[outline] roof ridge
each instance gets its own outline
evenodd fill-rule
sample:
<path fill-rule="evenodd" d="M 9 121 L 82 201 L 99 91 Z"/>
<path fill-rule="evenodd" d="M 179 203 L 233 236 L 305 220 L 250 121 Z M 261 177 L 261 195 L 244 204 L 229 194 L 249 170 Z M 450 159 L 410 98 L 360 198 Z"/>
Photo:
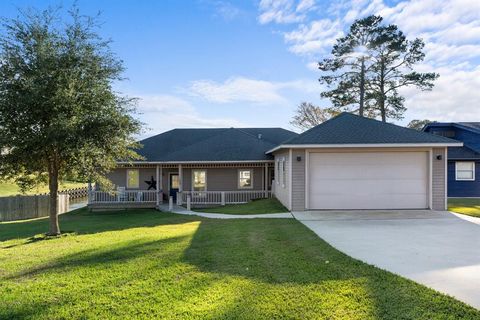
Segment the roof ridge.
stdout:
<path fill-rule="evenodd" d="M 276 145 L 276 143 L 270 141 L 263 138 L 259 139 L 258 136 L 256 136 L 253 134 L 247 132 L 241 129 L 237 128 L 232 128 L 248 136 L 257 141 L 269 143 L 271 145 Z"/>
<path fill-rule="evenodd" d="M 183 148 L 178 149 L 168 154 L 168 157 L 173 158 L 174 158 L 180 154 L 184 151 L 193 148 L 198 144 L 212 144 L 211 140 L 217 139 L 217 138 L 221 136 L 220 132 L 219 134 L 213 135 L 207 138 L 188 145 Z M 243 135 L 247 136 L 252 139 L 259 143 L 263 144 L 263 146 L 261 146 L 267 150 L 277 144 L 270 142 L 266 140 L 260 139 L 255 138 L 255 136 L 241 130 L 239 130 L 235 128 L 229 128 L 225 130 L 224 129 L 223 133 L 228 132 L 233 132 L 233 133 L 237 132 Z M 253 158 L 252 161 L 256 161 Z"/>
<path fill-rule="evenodd" d="M 411 132 L 419 133 L 425 135 L 431 135 L 431 133 L 426 133 L 428 132 L 421 131 L 411 128 L 406 127 L 392 123 L 375 119 L 373 118 L 365 117 L 350 113 L 345 113 L 352 116 L 370 121 L 372 122 L 379 123 L 390 126 L 390 127 L 399 128 L 407 130 Z M 445 137 L 441 137 L 449 140 L 457 142 L 456 141 L 456 140 Z"/>
<path fill-rule="evenodd" d="M 399 125 L 370 118 L 360 116 L 345 112 L 343 112 L 338 115 L 306 131 L 298 136 L 289 139 L 282 143 L 283 145 L 306 144 L 313 144 L 317 143 L 322 144 L 349 143 L 368 143 L 364 141 L 371 143 L 385 143 L 389 142 L 396 143 L 400 143 L 405 140 L 407 144 L 417 141 L 444 143 L 458 143 L 457 141 L 449 138 L 439 136 L 435 136 L 429 133 L 419 131 Z"/>
<path fill-rule="evenodd" d="M 303 135 L 307 135 L 308 133 L 314 129 L 331 121 L 340 117 L 352 113 L 346 112 L 342 112 L 337 115 L 307 130 L 294 137 L 292 137 L 288 139 L 281 143 L 281 144 L 285 144 L 294 139 L 298 137 Z"/>

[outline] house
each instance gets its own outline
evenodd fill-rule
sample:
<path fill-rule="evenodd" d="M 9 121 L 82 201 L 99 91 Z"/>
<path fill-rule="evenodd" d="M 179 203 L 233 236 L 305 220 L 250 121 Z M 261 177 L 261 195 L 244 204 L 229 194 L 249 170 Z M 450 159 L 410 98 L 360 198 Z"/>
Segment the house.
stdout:
<path fill-rule="evenodd" d="M 155 207 L 170 197 L 179 204 L 185 203 L 189 196 L 194 204 L 209 205 L 245 202 L 255 198 L 271 196 L 271 182 L 273 175 L 273 156 L 265 152 L 284 141 L 297 135 L 293 132 L 279 128 L 220 128 L 218 129 L 176 129 L 139 141 L 144 146 L 137 151 L 145 160 L 134 162 L 118 162 L 117 168 L 106 177 L 119 189 L 113 193 L 94 191 L 89 203 L 90 208 L 129 207 Z"/>
<path fill-rule="evenodd" d="M 325 209 L 446 209 L 446 179 L 447 147 L 461 147 L 462 143 L 448 138 L 353 115 L 348 113 L 342 114 L 299 135 L 290 131 L 278 128 L 177 129 L 140 141 L 144 145 L 138 152 L 146 159 L 134 162 L 118 162 L 118 166 L 108 177 L 120 189 L 113 193 L 94 190 L 90 198 L 90 206 L 96 207 L 122 205 L 143 206 L 157 206 L 171 197 L 181 204 L 187 202 L 196 205 L 209 205 L 246 202 L 254 199 L 274 196 L 291 211 Z"/>
<path fill-rule="evenodd" d="M 341 209 L 423 209 L 446 210 L 446 192 L 447 184 L 446 177 L 447 147 L 461 147 L 462 143 L 442 136 L 434 135 L 346 113 L 342 114 L 282 143 L 267 152 L 274 154 L 275 166 L 275 196 L 288 208 L 293 211 L 324 209 L 332 210 Z"/>
<path fill-rule="evenodd" d="M 451 138 L 457 140 L 462 141 L 464 145 L 461 147 L 448 147 L 448 197 L 480 197 L 480 122 L 464 122 L 444 123 L 437 122 L 426 125 L 422 130 L 440 136 Z"/>

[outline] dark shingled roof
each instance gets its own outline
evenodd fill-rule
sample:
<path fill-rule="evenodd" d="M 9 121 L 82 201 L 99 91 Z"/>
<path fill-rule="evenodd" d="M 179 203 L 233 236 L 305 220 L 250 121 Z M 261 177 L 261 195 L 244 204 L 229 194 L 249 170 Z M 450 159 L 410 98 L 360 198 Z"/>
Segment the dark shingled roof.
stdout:
<path fill-rule="evenodd" d="M 271 156 L 264 153 L 284 141 L 298 134 L 281 128 L 221 128 L 219 129 L 176 129 L 139 141 L 144 146 L 136 151 L 144 157 L 146 161 L 243 161 L 269 160 L 273 158 Z"/>
<path fill-rule="evenodd" d="M 464 159 L 462 160 L 473 159 L 480 159 L 480 151 L 466 146 L 462 146 L 464 147 L 449 147 L 448 150 L 448 159 L 451 160 L 457 160 Z"/>
<path fill-rule="evenodd" d="M 472 131 L 478 133 L 480 133 L 480 122 L 433 122 L 425 125 L 423 129 L 421 130 L 426 131 L 427 131 L 432 128 L 445 127 L 451 127 L 451 126 Z"/>
<path fill-rule="evenodd" d="M 476 131 L 480 133 L 480 122 L 459 122 L 458 124 L 462 126 L 467 127 Z"/>
<path fill-rule="evenodd" d="M 305 132 L 282 143 L 286 145 L 305 144 L 391 144 L 440 143 L 458 143 L 458 141 L 424 132 L 419 131 L 376 120 L 358 116 L 348 113 L 341 113 L 341 114 Z"/>

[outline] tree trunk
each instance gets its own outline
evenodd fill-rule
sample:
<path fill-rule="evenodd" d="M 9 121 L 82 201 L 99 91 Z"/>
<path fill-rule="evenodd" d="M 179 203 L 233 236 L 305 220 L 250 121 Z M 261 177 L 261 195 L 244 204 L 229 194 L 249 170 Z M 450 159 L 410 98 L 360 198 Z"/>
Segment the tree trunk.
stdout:
<path fill-rule="evenodd" d="M 57 210 L 58 204 L 58 168 L 55 162 L 49 164 L 49 180 L 50 202 L 50 212 L 49 214 L 50 218 L 50 222 L 49 231 L 48 235 L 55 236 L 60 235 L 59 221 L 58 216 Z"/>
<path fill-rule="evenodd" d="M 365 87 L 365 63 L 363 59 L 362 60 L 361 64 L 360 79 L 360 86 L 359 109 L 359 116 L 363 117 L 364 115 L 364 107 Z"/>
<path fill-rule="evenodd" d="M 379 106 L 381 114 L 382 121 L 386 123 L 386 112 L 385 103 L 386 99 L 385 94 L 385 66 L 383 60 L 381 64 L 380 75 L 380 93 Z"/>

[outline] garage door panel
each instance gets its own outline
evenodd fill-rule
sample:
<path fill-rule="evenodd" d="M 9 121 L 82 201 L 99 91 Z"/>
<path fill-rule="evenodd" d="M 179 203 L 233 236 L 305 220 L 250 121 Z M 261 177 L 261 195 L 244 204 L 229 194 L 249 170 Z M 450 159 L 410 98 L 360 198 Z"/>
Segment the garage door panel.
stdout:
<path fill-rule="evenodd" d="M 310 153 L 309 160 L 309 209 L 395 209 L 424 208 L 428 207 L 427 180 L 428 173 L 427 168 L 427 152 L 370 152 L 368 153 Z"/>
<path fill-rule="evenodd" d="M 374 190 L 376 194 L 384 194 L 397 193 L 408 194 L 425 193 L 425 189 L 423 185 L 424 180 L 404 180 L 398 181 L 394 184 L 386 181 L 380 185 L 378 180 L 346 180 L 342 181 L 334 180 L 324 180 L 325 184 L 318 185 L 312 192 L 312 194 L 343 194 L 346 189 L 350 190 L 349 195 L 353 194 L 372 195 L 372 190 Z"/>
<path fill-rule="evenodd" d="M 382 196 L 378 195 L 371 197 L 352 195 L 352 198 L 347 201 L 346 202 L 344 197 L 340 195 L 329 195 L 324 198 L 320 198 L 322 205 L 321 209 L 333 210 L 338 209 L 350 209 L 354 210 L 359 209 L 404 209 L 413 206 L 413 208 L 423 208 L 425 201 L 425 195 L 417 195 L 408 197 L 407 201 L 403 195 L 389 196 Z M 381 205 L 376 205 L 374 204 L 389 203 L 387 208 Z"/>
<path fill-rule="evenodd" d="M 418 167 L 418 165 L 406 166 L 398 166 L 394 172 L 391 166 L 363 166 L 361 169 L 357 166 L 345 166 L 345 167 L 334 165 L 322 165 L 322 168 L 313 172 L 310 176 L 314 179 L 324 179 L 347 180 L 356 180 L 373 179 L 380 180 L 403 179 L 407 180 L 411 179 L 415 179 L 424 174 L 424 169 Z M 396 171 L 402 171 L 403 174 L 400 178 Z M 355 176 L 352 176 L 352 172 L 355 172 Z"/>

